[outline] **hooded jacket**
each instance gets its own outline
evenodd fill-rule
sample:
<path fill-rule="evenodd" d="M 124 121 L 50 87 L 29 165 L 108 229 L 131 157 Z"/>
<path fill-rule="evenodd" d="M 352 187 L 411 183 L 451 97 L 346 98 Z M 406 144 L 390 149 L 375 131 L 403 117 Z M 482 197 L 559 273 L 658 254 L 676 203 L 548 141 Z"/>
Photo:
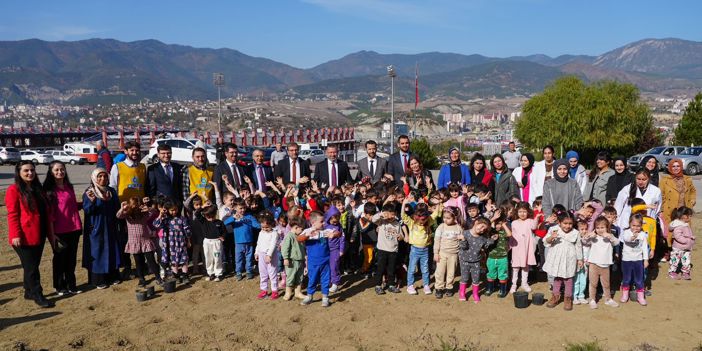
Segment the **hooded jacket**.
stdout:
<path fill-rule="evenodd" d="M 343 252 L 345 248 L 345 239 L 343 231 L 341 225 L 340 226 L 341 220 L 341 214 L 335 206 L 330 206 L 326 212 L 324 216 L 324 230 L 331 230 L 341 232 L 341 236 L 329 239 L 329 243 L 328 244 L 331 251 L 337 250 Z M 330 219 L 335 216 L 339 216 L 339 224 L 333 225 L 329 223 Z"/>

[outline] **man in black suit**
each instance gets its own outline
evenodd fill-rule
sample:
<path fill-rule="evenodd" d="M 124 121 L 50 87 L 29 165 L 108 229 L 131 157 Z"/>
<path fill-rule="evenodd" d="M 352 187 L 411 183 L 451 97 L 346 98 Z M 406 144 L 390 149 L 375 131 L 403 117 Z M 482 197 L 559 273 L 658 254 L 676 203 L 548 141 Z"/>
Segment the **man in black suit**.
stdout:
<path fill-rule="evenodd" d="M 172 154 L 172 149 L 170 145 L 162 144 L 157 147 L 157 156 L 160 162 L 150 165 L 147 169 L 147 179 L 145 189 L 145 196 L 152 197 L 160 194 L 166 196 L 181 206 L 183 202 L 182 185 L 182 165 L 171 162 Z"/>
<path fill-rule="evenodd" d="M 342 160 L 337 160 L 338 150 L 337 146 L 331 145 L 326 148 L 326 153 L 327 159 L 317 164 L 316 165 L 313 178 L 317 183 L 320 188 L 324 188 L 333 186 L 337 187 L 349 182 L 353 182 L 349 168 L 346 162 Z"/>
<path fill-rule="evenodd" d="M 274 170 L 274 179 L 281 177 L 285 185 L 292 183 L 293 184 L 305 184 L 309 181 L 311 174 L 308 161 L 298 158 L 299 150 L 299 144 L 292 142 L 287 145 L 287 155 L 283 160 L 279 161 Z"/>
<path fill-rule="evenodd" d="M 255 149 L 252 154 L 253 162 L 248 170 L 248 175 L 252 182 L 254 188 L 254 192 L 259 191 L 266 192 L 268 189 L 268 185 L 266 185 L 266 182 L 273 181 L 273 173 L 271 167 L 264 165 L 264 151 L 261 149 Z"/>
<path fill-rule="evenodd" d="M 398 139 L 398 151 L 391 155 L 388 160 L 388 169 L 387 173 L 391 175 L 395 184 L 401 184 L 401 179 L 405 174 L 408 166 L 409 158 L 411 154 L 409 150 L 410 148 L 410 138 L 406 135 L 401 135 Z"/>
<path fill-rule="evenodd" d="M 221 195 L 222 193 L 227 190 L 222 177 L 225 176 L 233 187 L 239 189 L 243 186 L 247 187 L 244 178 L 246 174 L 244 168 L 239 165 L 237 161 L 238 153 L 238 149 L 236 145 L 232 143 L 229 143 L 224 145 L 224 160 L 217 165 L 213 178 Z"/>
<path fill-rule="evenodd" d="M 356 179 L 359 182 L 366 178 L 370 179 L 370 184 L 375 184 L 381 181 L 385 176 L 387 172 L 387 160 L 377 156 L 377 144 L 374 140 L 369 140 L 365 143 L 366 151 L 368 156 L 358 161 L 358 171 Z"/>

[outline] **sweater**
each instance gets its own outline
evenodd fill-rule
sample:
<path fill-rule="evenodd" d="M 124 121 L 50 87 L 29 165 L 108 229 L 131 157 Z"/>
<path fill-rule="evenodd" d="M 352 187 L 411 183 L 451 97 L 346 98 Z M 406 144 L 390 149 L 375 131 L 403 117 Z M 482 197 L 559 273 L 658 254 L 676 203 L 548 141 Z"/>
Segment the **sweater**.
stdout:
<path fill-rule="evenodd" d="M 256 251 L 258 253 L 265 253 L 266 256 L 270 256 L 272 257 L 278 248 L 279 232 L 274 229 L 270 231 L 265 231 L 261 230 L 259 233 L 257 242 Z"/>
<path fill-rule="evenodd" d="M 488 258 L 497 259 L 506 258 L 508 254 L 508 238 L 506 233 L 503 229 L 497 232 L 498 236 L 498 240 L 495 241 L 493 245 L 489 249 Z"/>
<path fill-rule="evenodd" d="M 459 249 L 459 237 L 463 235 L 463 229 L 458 225 L 451 225 L 441 224 L 435 232 L 433 252 L 436 257 L 439 253 L 452 254 L 457 254 Z"/>
<path fill-rule="evenodd" d="M 55 187 L 54 194 L 55 201 L 52 205 L 54 218 L 54 232 L 59 235 L 62 234 L 81 230 L 82 226 L 76 196 L 72 187 L 64 186 L 64 188 Z"/>
<path fill-rule="evenodd" d="M 401 228 L 399 223 L 396 219 L 388 220 L 382 217 L 382 213 L 378 213 L 372 217 L 373 223 L 377 226 L 376 230 L 377 234 L 377 242 L 376 249 L 388 252 L 397 252 L 399 244 L 398 240 L 398 236 L 401 235 Z"/>
<path fill-rule="evenodd" d="M 254 229 L 260 229 L 260 225 L 256 218 L 249 214 L 245 214 L 241 219 L 237 219 L 233 217 L 229 217 L 224 220 L 224 225 L 232 225 L 234 234 L 235 243 L 238 244 L 253 243 L 254 239 Z"/>
<path fill-rule="evenodd" d="M 300 235 L 313 235 L 305 241 L 306 252 L 308 257 L 308 264 L 328 264 L 330 256 L 329 239 L 325 236 L 332 232 L 331 230 L 320 230 L 314 235 L 311 234 L 315 232 L 315 228 L 308 228 Z"/>
<path fill-rule="evenodd" d="M 672 228 L 673 233 L 673 237 L 672 248 L 681 250 L 691 251 L 695 243 L 695 238 L 690 227 L 688 223 L 683 222 L 679 220 L 675 220 L 670 224 L 670 228 Z"/>
<path fill-rule="evenodd" d="M 559 204 L 563 205 L 568 210 L 579 210 L 583 204 L 583 198 L 581 189 L 578 184 L 574 179 L 569 179 L 565 182 L 560 182 L 554 178 L 545 182 L 543 190 L 543 211 L 545 217 L 550 217 L 554 205 Z"/>
<path fill-rule="evenodd" d="M 648 234 L 640 231 L 634 240 L 634 234 L 628 229 L 621 234 L 620 239 L 623 243 L 622 256 L 622 261 L 638 261 L 647 260 L 649 256 Z"/>
<path fill-rule="evenodd" d="M 465 230 L 463 234 L 464 240 L 459 242 L 459 259 L 461 263 L 474 263 L 480 261 L 481 255 L 482 250 L 487 248 L 495 242 L 491 238 L 487 238 L 483 236 L 473 236 L 469 230 Z"/>
<path fill-rule="evenodd" d="M 285 236 L 282 242 L 281 251 L 283 259 L 298 261 L 304 261 L 306 252 L 305 247 L 303 243 L 297 241 L 296 235 L 290 230 Z"/>
<path fill-rule="evenodd" d="M 600 267 L 606 268 L 613 264 L 613 248 L 619 245 L 620 240 L 615 237 L 611 240 L 607 238 L 597 235 L 589 238 L 583 238 L 582 241 L 583 247 L 589 247 L 589 252 L 588 261 Z"/>

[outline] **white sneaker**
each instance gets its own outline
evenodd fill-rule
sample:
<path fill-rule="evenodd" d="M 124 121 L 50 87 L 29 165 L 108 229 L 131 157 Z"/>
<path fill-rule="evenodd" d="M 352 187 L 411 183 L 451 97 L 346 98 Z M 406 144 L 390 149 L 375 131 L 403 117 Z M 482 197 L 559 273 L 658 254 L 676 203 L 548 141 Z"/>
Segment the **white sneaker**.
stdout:
<path fill-rule="evenodd" d="M 417 292 L 414 286 L 408 286 L 407 289 L 407 293 L 411 295 L 417 295 Z"/>
<path fill-rule="evenodd" d="M 522 287 L 523 291 L 527 292 L 531 292 L 532 290 L 528 284 L 524 284 L 520 287 Z"/>
<path fill-rule="evenodd" d="M 588 304 L 588 300 L 587 300 L 583 298 L 582 298 L 580 299 L 579 300 L 579 304 L 586 305 L 584 304 Z"/>
<path fill-rule="evenodd" d="M 430 287 L 428 286 L 430 285 L 424 285 L 423 290 L 425 295 L 431 295 L 432 293 L 432 291 Z"/>
<path fill-rule="evenodd" d="M 591 299 L 589 303 L 590 308 L 593 309 L 597 309 L 598 307 L 596 302 L 595 299 Z"/>
<path fill-rule="evenodd" d="M 329 292 L 332 293 L 334 293 L 338 291 L 339 288 L 338 287 L 336 284 L 331 284 L 333 285 L 329 288 Z"/>
<path fill-rule="evenodd" d="M 605 305 L 612 307 L 619 307 L 619 304 L 612 299 L 608 299 L 605 303 Z"/>
<path fill-rule="evenodd" d="M 573 305 L 579 305 L 581 304 L 581 300 L 580 299 L 576 299 L 574 298 L 572 302 Z"/>

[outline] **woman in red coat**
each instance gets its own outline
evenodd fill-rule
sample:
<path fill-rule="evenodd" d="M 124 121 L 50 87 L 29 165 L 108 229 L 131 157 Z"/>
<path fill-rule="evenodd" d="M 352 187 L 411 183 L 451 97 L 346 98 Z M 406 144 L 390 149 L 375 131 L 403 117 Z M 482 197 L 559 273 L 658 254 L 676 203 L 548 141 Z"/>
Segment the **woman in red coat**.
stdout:
<path fill-rule="evenodd" d="M 24 273 L 23 280 L 25 292 L 24 297 L 35 301 L 36 304 L 42 307 L 53 307 L 53 303 L 44 297 L 41 285 L 39 267 L 45 242 L 48 237 L 50 242 L 54 242 L 52 220 L 45 194 L 36 174 L 35 166 L 30 161 L 24 161 L 17 164 L 15 168 L 15 183 L 9 186 L 6 192 L 5 201 L 7 207 L 8 219 L 9 242 L 19 256 Z"/>

